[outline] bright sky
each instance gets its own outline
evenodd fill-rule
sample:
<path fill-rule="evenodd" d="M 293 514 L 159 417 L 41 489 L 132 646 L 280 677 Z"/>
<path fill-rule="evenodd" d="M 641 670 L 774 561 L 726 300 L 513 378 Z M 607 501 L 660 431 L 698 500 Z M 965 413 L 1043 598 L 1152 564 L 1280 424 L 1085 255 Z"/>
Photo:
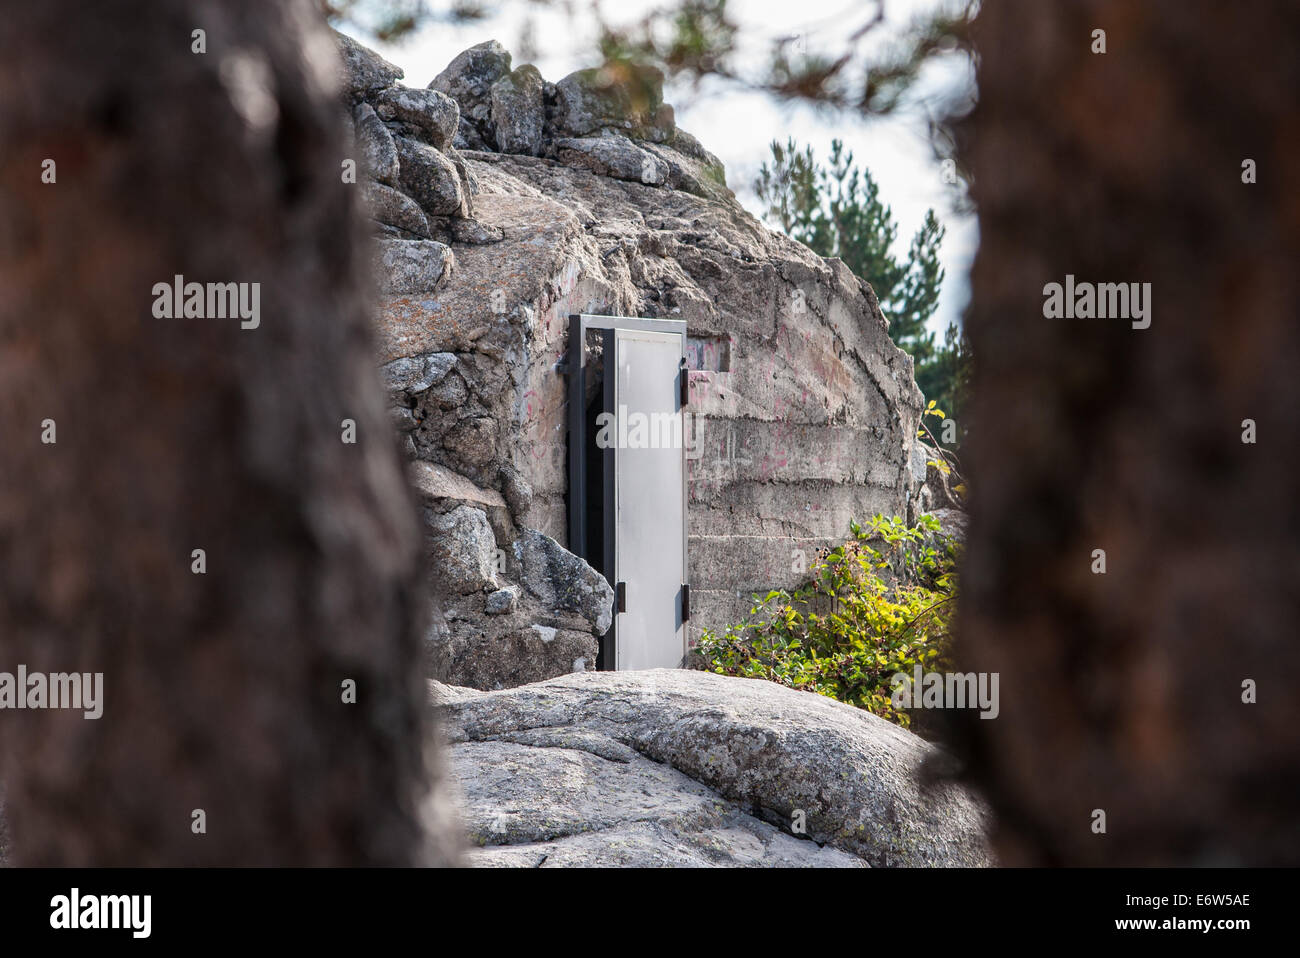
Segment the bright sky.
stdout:
<path fill-rule="evenodd" d="M 940 112 L 938 98 L 970 90 L 969 68 L 956 57 L 928 66 L 916 88 L 918 103 L 893 117 L 867 120 L 857 114 L 789 104 L 717 80 L 696 89 L 685 83 L 667 88 L 664 99 L 674 105 L 678 126 L 695 134 L 726 166 L 728 184 L 751 213 L 762 213 L 751 185 L 771 141 L 793 136 L 824 158 L 837 136 L 872 173 L 900 228 L 894 254 L 901 257 L 931 207 L 948 230 L 940 253 L 946 273 L 939 309 L 930 324 L 940 339 L 949 322 L 957 322 L 968 298 L 968 272 L 979 237 L 974 217 L 952 210 L 960 187 L 945 184 L 929 140 L 926 117 Z M 407 86 L 425 86 L 461 50 L 488 39 L 497 39 L 512 53 L 514 66 L 530 61 L 553 83 L 571 71 L 597 64 L 595 19 L 586 0 L 538 4 L 517 0 L 503 0 L 493 16 L 463 25 L 432 21 L 396 45 L 359 37 L 403 69 Z M 842 51 L 844 34 L 867 22 L 876 4 L 863 0 L 729 0 L 728 12 L 746 40 L 737 63 L 759 71 L 774 38 L 799 35 L 808 50 Z M 914 18 L 936 7 L 942 0 L 885 0 L 885 23 L 874 31 L 862 49 L 873 51 Z M 630 24 L 664 3 L 652 0 L 621 0 L 600 5 L 607 20 Z"/>

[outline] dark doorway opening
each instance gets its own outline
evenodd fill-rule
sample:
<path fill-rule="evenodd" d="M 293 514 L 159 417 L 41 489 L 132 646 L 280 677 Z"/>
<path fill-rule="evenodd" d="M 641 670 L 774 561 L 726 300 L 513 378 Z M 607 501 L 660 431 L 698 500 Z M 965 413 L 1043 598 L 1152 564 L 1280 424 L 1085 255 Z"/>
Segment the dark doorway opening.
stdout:
<path fill-rule="evenodd" d="M 592 378 L 596 380 L 594 387 L 588 387 L 586 407 L 584 411 L 585 471 L 585 503 L 577 506 L 585 511 L 586 536 L 579 554 L 609 582 L 615 583 L 611 545 L 605 541 L 610 535 L 610 524 L 607 520 L 606 489 L 606 475 L 609 470 L 603 452 L 598 449 L 599 417 L 606 409 L 606 400 L 603 371 L 592 370 Z M 613 626 L 609 632 L 600 638 L 596 666 L 598 670 L 612 670 L 614 666 L 612 652 Z M 605 331 L 594 330 L 587 335 L 604 339 Z"/>

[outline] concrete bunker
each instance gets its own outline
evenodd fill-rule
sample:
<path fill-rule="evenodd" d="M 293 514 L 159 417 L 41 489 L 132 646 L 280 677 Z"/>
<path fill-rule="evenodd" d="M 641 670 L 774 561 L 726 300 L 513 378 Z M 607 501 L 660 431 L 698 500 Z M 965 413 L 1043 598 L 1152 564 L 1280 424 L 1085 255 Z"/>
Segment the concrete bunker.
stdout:
<path fill-rule="evenodd" d="M 671 108 L 620 117 L 592 71 L 534 85 L 498 43 L 481 44 L 456 58 L 425 91 L 401 86 L 401 70 L 348 40 L 346 95 L 356 131 L 361 190 L 377 235 L 377 359 L 423 509 L 427 547 L 441 611 L 427 639 L 430 675 L 451 684 L 491 690 L 619 664 L 620 634 L 601 645 L 613 625 L 634 649 L 632 609 L 656 609 L 658 644 L 645 640 L 628 666 L 663 664 L 682 641 L 687 651 L 702 628 L 720 628 L 749 614 L 752 593 L 799 584 L 816 554 L 843 539 L 852 518 L 905 514 L 925 475 L 916 435 L 922 404 L 909 357 L 893 345 L 872 289 L 844 266 L 766 228 L 735 201 L 716 158 L 672 122 Z M 609 460 L 597 440 L 599 413 L 613 413 L 620 429 L 618 361 L 606 377 L 606 338 L 659 332 L 672 344 L 629 339 L 611 352 L 646 353 L 663 372 L 650 405 L 628 411 L 662 415 L 645 436 L 682 418 L 681 505 L 663 504 L 669 461 L 618 448 Z M 675 555 L 667 534 L 685 515 L 685 575 L 676 559 L 616 569 L 620 535 L 605 484 L 623 462 L 626 512 L 659 521 L 623 531 L 623 542 L 654 534 L 654 554 Z M 575 316 L 581 317 L 582 402 L 571 399 Z M 570 458 L 575 445 L 585 452 L 580 468 Z M 614 611 L 620 581 L 625 612 Z"/>

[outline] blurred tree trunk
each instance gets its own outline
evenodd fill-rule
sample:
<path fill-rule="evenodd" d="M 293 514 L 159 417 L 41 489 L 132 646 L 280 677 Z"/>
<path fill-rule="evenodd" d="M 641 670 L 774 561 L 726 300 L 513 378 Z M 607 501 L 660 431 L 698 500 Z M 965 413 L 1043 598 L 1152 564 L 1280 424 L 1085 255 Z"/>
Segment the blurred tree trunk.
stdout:
<path fill-rule="evenodd" d="M 363 234 L 353 187 L 340 181 L 346 134 L 336 100 L 333 44 L 309 2 L 138 0 L 108 4 L 44 0 L 0 17 L 0 404 L 0 670 L 103 672 L 103 718 L 53 711 L 0 711 L 0 737 L 12 863 L 24 865 L 189 864 L 403 864 L 446 860 L 446 829 L 429 823 L 431 774 L 419 653 L 423 618 L 419 523 L 382 404 L 367 331 Z M 260 283 L 260 326 L 244 330 L 237 319 L 155 319 L 153 285 L 178 275 L 187 281 Z M 44 419 L 56 422 L 56 444 L 41 442 Z M 345 418 L 356 421 L 356 444 L 341 441 Z M 55 160 L 56 183 L 41 182 L 45 159 Z M 191 572 L 196 549 L 206 552 L 206 574 Z M 205 30 L 206 53 L 192 52 L 197 29 Z M 356 684 L 356 705 L 343 702 L 348 680 Z M 195 833 L 195 810 L 203 810 L 207 833 Z"/>
<path fill-rule="evenodd" d="M 977 772 L 999 813 L 998 850 L 1009 864 L 1300 863 L 1300 500 L 1296 493 L 1296 450 L 1300 447 L 1299 182 L 1300 6 L 1289 0 L 1242 5 L 1196 0 L 1083 0 L 1070 4 L 1002 0 L 984 5 L 975 25 L 980 103 L 958 134 L 980 212 L 981 244 L 974 268 L 968 329 L 976 357 L 972 429 L 964 451 L 973 497 L 961 650 L 967 667 L 1001 672 L 1001 717 L 966 721 Z M 1151 327 L 1140 331 L 1122 319 L 1045 319 L 1043 286 L 1077 280 L 1152 284 Z M 1258 704 L 1242 703 L 1244 681 L 1258 683 Z M 1258 443 L 1242 443 L 1244 419 L 1257 423 Z M 1244 160 L 1257 163 L 1258 183 L 1242 183 Z M 1106 574 L 1091 572 L 1095 549 L 1105 549 Z M 1095 29 L 1106 30 L 1106 53 L 1092 53 Z M 1106 833 L 1093 832 L 1094 810 L 1105 811 Z"/>

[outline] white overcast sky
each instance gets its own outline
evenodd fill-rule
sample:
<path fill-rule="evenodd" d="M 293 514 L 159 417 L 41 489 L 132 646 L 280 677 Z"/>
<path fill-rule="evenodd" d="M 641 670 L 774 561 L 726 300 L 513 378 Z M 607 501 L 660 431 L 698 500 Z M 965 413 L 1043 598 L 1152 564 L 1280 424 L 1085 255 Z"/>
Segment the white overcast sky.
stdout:
<path fill-rule="evenodd" d="M 832 139 L 838 137 L 872 173 L 900 228 L 894 254 L 900 258 L 931 207 L 948 230 L 941 252 L 946 276 L 939 308 L 930 326 L 938 332 L 959 319 L 968 297 L 967 276 L 978 240 L 975 218 L 952 210 L 959 186 L 945 185 L 927 133 L 926 114 L 939 112 L 938 98 L 970 89 L 969 70 L 964 61 L 953 56 L 928 68 L 917 87 L 918 104 L 892 117 L 868 120 L 857 114 L 783 103 L 732 84 L 711 81 L 698 90 L 687 84 L 670 85 L 664 96 L 675 108 L 678 126 L 695 134 L 726 166 L 728 184 L 751 213 L 761 214 L 751 185 L 761 162 L 769 156 L 769 142 L 792 136 L 825 157 Z M 596 23 L 589 0 L 544 4 L 504 0 L 488 18 L 461 24 L 432 21 L 397 44 L 382 44 L 369 37 L 359 37 L 403 69 L 407 86 L 425 86 L 461 50 L 488 39 L 497 39 L 512 53 L 514 66 L 532 61 L 552 83 L 575 69 L 597 65 Z M 845 34 L 869 20 L 875 4 L 865 0 L 729 0 L 728 12 L 746 40 L 738 64 L 760 70 L 773 38 L 799 35 L 809 50 L 841 51 Z M 863 48 L 869 55 L 915 17 L 935 8 L 941 0 L 885 0 L 885 23 L 873 31 Z M 632 23 L 663 3 L 653 0 L 622 0 L 601 4 L 601 12 L 610 23 Z M 528 33 L 534 53 L 523 57 Z"/>

